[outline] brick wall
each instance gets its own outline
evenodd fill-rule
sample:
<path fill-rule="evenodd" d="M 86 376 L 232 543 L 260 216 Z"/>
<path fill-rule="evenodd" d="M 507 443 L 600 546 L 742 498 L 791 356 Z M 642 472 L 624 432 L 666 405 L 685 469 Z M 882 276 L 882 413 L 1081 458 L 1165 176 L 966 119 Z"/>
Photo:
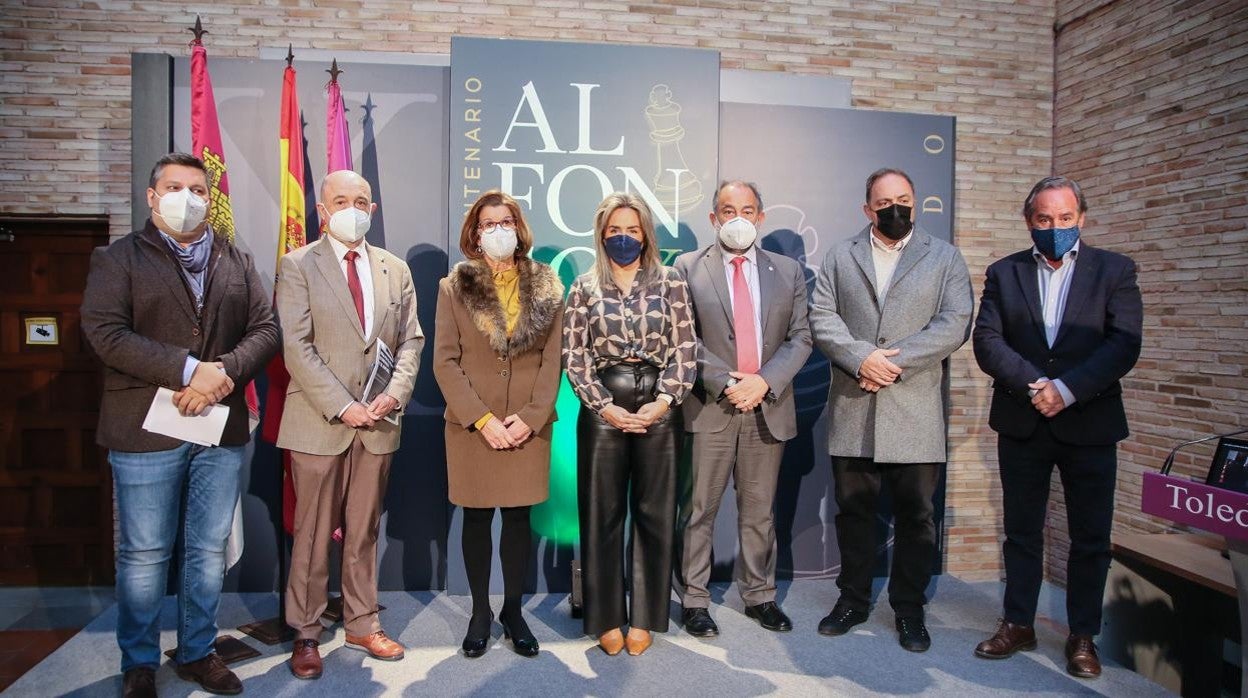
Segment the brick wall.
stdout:
<path fill-rule="evenodd" d="M 2 0 L 0 10 L 0 211 L 11 213 L 108 213 L 115 236 L 129 231 L 129 54 L 135 51 L 186 54 L 192 10 L 200 12 L 210 33 L 205 41 L 212 56 L 255 56 L 261 48 L 284 48 L 289 41 L 296 49 L 447 53 L 451 34 L 704 47 L 721 51 L 723 67 L 851 77 L 855 107 L 956 115 L 958 141 L 956 234 L 979 289 L 987 263 L 1024 245 L 1026 238 L 1015 210 L 1033 181 L 1051 171 L 1053 69 L 1052 50 L 1053 0 L 874 0 L 809 0 L 805 2 L 737 2 L 726 0 L 672 0 L 628 5 L 590 0 L 502 0 L 495 2 L 357 2 L 350 0 L 257 3 L 226 0 L 195 6 L 165 2 Z M 947 570 L 973 578 L 999 575 L 999 505 L 994 440 L 986 426 L 987 380 L 974 365 L 968 345 L 954 357 L 952 453 L 947 500 Z"/>
<path fill-rule="evenodd" d="M 1081 182 L 1089 199 L 1088 239 L 1094 244 L 1129 254 L 1137 261 L 1145 311 L 1143 351 L 1138 365 L 1123 384 L 1132 436 L 1120 446 L 1115 531 L 1164 531 L 1166 522 L 1139 513 L 1141 472 L 1157 469 L 1174 443 L 1213 432 L 1248 428 L 1248 30 L 1248 3 L 1223 1 L 1111 0 L 1093 3 L 1059 0 L 1054 121 L 1054 169 Z M 1051 511 L 1049 573 L 1063 580 L 1067 549 L 1064 510 L 1059 500 Z M 1209 446 L 1179 459 L 1175 474 L 1204 476 L 1213 448 Z"/>

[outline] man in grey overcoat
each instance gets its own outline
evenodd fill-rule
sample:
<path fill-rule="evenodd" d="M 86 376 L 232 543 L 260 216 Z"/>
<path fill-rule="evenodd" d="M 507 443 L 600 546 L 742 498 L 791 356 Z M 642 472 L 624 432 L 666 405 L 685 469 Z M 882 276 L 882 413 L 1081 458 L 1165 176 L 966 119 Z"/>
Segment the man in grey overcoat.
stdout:
<path fill-rule="evenodd" d="M 758 248 L 758 229 L 765 217 L 757 187 L 749 182 L 725 181 L 716 192 L 710 219 L 719 239 L 708 247 L 681 255 L 674 264 L 688 282 L 698 337 L 698 379 L 682 407 L 685 430 L 692 434 L 692 473 L 680 564 L 684 581 L 682 620 L 686 631 L 701 638 L 719 634 L 709 611 L 713 526 L 730 477 L 735 479 L 740 547 L 735 578 L 748 615 L 769 631 L 789 631 L 793 624 L 775 602 L 776 537 L 774 528 L 773 505 L 785 442 L 797 435 L 792 381 L 811 353 L 806 281 L 802 266 L 782 255 L 768 253 Z"/>
<path fill-rule="evenodd" d="M 946 411 L 943 398 L 946 359 L 968 339 L 974 300 L 965 261 L 956 248 L 913 225 L 915 193 L 910 177 L 898 169 L 878 169 L 867 180 L 864 213 L 871 223 L 856 235 L 835 245 L 827 254 L 818 275 L 809 315 L 815 345 L 830 358 L 829 441 L 838 510 L 836 527 L 842 566 L 836 582 L 841 594 L 832 612 L 819 623 L 820 634 L 841 635 L 868 618 L 876 553 L 876 519 L 880 487 L 886 482 L 891 493 L 895 538 L 888 591 L 902 648 L 922 652 L 931 646 L 924 620 L 924 606 L 935 553 L 934 496 L 946 459 Z"/>

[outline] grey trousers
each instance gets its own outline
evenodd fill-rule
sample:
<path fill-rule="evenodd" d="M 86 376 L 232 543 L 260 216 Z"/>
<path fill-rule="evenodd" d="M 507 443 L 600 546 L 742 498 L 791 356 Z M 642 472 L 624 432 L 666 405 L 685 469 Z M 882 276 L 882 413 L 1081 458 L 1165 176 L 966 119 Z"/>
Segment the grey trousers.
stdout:
<path fill-rule="evenodd" d="M 688 521 L 683 533 L 682 574 L 685 585 L 682 601 L 684 608 L 707 608 L 710 602 L 708 587 L 712 564 L 713 526 L 730 477 L 735 479 L 738 514 L 739 553 L 736 566 L 736 584 L 746 606 L 775 600 L 776 542 L 773 507 L 784 444 L 771 436 L 760 409 L 752 412 L 735 414 L 723 431 L 713 433 L 701 432 L 692 434 L 692 479 Z"/>

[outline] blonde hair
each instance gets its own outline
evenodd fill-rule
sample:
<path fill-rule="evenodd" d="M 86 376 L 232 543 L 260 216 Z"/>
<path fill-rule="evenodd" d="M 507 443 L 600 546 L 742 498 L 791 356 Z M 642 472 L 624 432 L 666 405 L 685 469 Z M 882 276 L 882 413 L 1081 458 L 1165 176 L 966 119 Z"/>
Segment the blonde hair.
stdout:
<path fill-rule="evenodd" d="M 661 261 L 651 211 L 640 197 L 632 193 L 614 192 L 606 197 L 599 206 L 594 217 L 594 232 L 596 259 L 592 277 L 596 287 L 600 289 L 615 286 L 610 260 L 605 251 L 604 240 L 608 222 L 613 214 L 621 208 L 629 208 L 637 213 L 643 233 L 643 248 L 641 254 L 641 264 L 635 281 L 641 285 L 647 284 L 660 277 Z"/>
<path fill-rule="evenodd" d="M 512 259 L 519 259 L 527 256 L 533 245 L 533 237 L 518 203 L 514 198 L 500 190 L 488 190 L 481 195 L 466 213 L 461 229 L 459 248 L 468 260 L 478 260 L 484 258 L 484 253 L 480 250 L 477 226 L 481 212 L 485 207 L 501 205 L 507 207 L 515 221 L 516 229 L 517 245 Z"/>

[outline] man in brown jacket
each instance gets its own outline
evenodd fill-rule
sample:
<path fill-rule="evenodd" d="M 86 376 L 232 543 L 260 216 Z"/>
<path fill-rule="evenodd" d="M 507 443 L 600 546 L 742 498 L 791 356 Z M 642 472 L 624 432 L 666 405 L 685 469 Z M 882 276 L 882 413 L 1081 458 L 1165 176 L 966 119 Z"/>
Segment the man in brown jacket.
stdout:
<path fill-rule="evenodd" d="M 181 527 L 184 543 L 179 568 L 177 674 L 213 693 L 236 694 L 243 686 L 213 650 L 217 629 L 215 620 L 224 573 L 224 553 L 239 488 L 239 473 L 249 434 L 244 387 L 279 349 L 279 333 L 267 294 L 249 255 L 213 233 L 207 224 L 208 198 L 207 174 L 201 160 L 178 152 L 162 157 L 152 171 L 146 196 L 152 213 L 144 228 L 93 252 L 81 315 L 84 334 L 104 365 L 104 388 L 96 441 L 108 449 L 114 480 L 118 527 L 117 555 L 118 643 L 122 651 L 123 693 L 128 696 L 155 696 L 154 671 L 160 664 L 159 617 L 169 563 Z M 160 387 L 175 390 L 173 400 L 183 414 L 199 414 L 216 403 L 229 409 L 219 447 L 205 447 L 143 430 L 143 423 Z"/>
<path fill-rule="evenodd" d="M 323 669 L 318 647 L 327 600 L 329 546 L 333 530 L 341 526 L 344 535 L 341 572 L 346 643 L 382 660 L 401 660 L 405 649 L 382 631 L 378 617 L 376 552 L 380 517 L 392 453 L 399 447 L 400 429 L 397 417 L 413 390 L 423 340 L 410 270 L 404 260 L 364 241 L 375 206 L 368 183 L 353 171 L 330 172 L 321 186 L 320 216 L 328 222 L 327 236 L 281 258 L 277 287 L 277 306 L 284 339 L 284 360 L 291 377 L 276 446 L 290 451 L 296 499 L 293 546 L 286 601 L 286 621 L 297 633 L 290 665 L 293 675 L 303 679 L 319 678 Z M 378 353 L 388 350 L 393 358 L 393 372 L 384 390 L 365 402 L 365 393 Z"/>

